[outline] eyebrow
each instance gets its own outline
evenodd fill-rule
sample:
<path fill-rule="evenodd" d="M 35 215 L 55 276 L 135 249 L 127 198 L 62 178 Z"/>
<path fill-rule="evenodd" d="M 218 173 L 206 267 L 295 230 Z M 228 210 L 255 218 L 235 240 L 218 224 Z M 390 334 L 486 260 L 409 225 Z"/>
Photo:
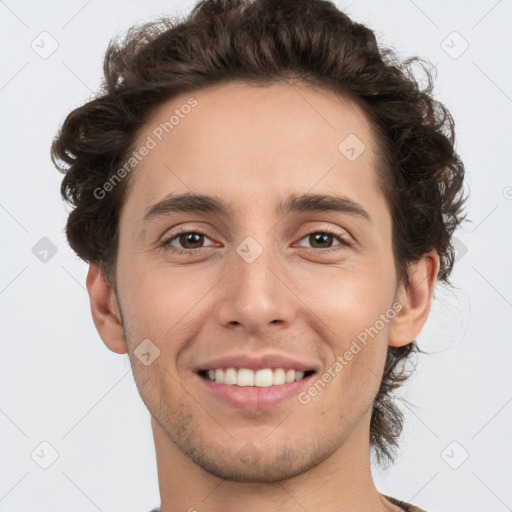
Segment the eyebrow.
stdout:
<path fill-rule="evenodd" d="M 328 194 L 293 194 L 277 205 L 275 212 L 279 215 L 285 215 L 292 212 L 300 213 L 309 212 L 320 212 L 333 211 L 345 213 L 360 217 L 371 223 L 371 218 L 367 211 L 358 203 L 346 197 Z M 143 221 L 145 223 L 151 220 L 171 213 L 194 212 L 201 212 L 228 216 L 233 213 L 230 204 L 217 196 L 188 193 L 178 195 L 171 193 L 161 201 L 147 208 Z"/>

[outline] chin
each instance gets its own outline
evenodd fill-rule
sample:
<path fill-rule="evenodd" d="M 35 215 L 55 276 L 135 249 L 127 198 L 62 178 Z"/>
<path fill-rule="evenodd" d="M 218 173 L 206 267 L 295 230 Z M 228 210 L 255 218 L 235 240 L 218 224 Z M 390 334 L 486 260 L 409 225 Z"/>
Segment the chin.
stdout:
<path fill-rule="evenodd" d="M 181 450 L 198 466 L 211 475 L 224 480 L 240 483 L 274 483 L 292 478 L 305 473 L 322 462 L 330 454 L 324 454 L 318 450 L 314 451 L 310 449 L 306 453 L 304 449 L 293 450 L 286 446 L 282 447 L 279 453 L 267 454 L 260 450 L 251 442 L 247 442 L 239 451 L 232 453 L 217 446 L 213 450 L 217 454 L 213 456 L 206 454 L 201 448 Z"/>

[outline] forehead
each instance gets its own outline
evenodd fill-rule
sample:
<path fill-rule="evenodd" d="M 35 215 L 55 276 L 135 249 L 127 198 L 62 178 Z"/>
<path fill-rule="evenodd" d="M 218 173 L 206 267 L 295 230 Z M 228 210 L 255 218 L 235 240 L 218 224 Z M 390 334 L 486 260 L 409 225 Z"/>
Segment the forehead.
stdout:
<path fill-rule="evenodd" d="M 206 193 L 225 197 L 236 206 L 249 207 L 270 199 L 286 197 L 290 189 L 323 193 L 348 193 L 359 202 L 365 193 L 376 192 L 376 174 L 377 150 L 370 123 L 361 109 L 354 103 L 336 94 L 301 83 L 289 84 L 283 83 L 261 86 L 232 82 L 177 96 L 159 107 L 138 135 L 135 147 L 151 146 L 133 172 L 125 205 L 141 212 L 148 206 L 171 192 L 182 193 Z"/>

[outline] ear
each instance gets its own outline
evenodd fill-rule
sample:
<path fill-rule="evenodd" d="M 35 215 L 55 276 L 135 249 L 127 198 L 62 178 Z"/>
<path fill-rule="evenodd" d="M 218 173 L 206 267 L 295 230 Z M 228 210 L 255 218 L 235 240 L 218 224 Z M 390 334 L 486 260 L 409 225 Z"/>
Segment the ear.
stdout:
<path fill-rule="evenodd" d="M 409 284 L 402 283 L 398 288 L 395 300 L 403 306 L 390 323 L 388 346 L 401 347 L 413 342 L 421 332 L 429 315 L 435 286 L 439 269 L 439 255 L 433 250 L 423 255 L 420 260 L 409 267 Z"/>
<path fill-rule="evenodd" d="M 102 340 L 111 351 L 121 354 L 128 353 L 128 349 L 121 323 L 121 319 L 117 302 L 114 291 L 112 287 L 105 278 L 103 273 L 98 264 L 90 263 L 86 283 L 89 295 L 92 315 L 95 326 Z"/>

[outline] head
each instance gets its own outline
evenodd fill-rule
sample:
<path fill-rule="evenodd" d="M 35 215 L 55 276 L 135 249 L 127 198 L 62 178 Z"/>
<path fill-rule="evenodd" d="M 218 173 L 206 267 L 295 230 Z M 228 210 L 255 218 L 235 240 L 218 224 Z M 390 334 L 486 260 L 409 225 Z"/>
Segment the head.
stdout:
<path fill-rule="evenodd" d="M 328 1 L 266 0 L 201 1 L 185 20 L 166 18 L 131 28 L 124 40 L 110 43 L 105 59 L 103 86 L 97 97 L 69 114 L 52 146 L 52 161 L 64 173 L 61 194 L 73 206 L 65 230 L 72 249 L 90 265 L 88 284 L 95 323 L 103 340 L 112 351 L 129 354 L 139 391 L 155 420 L 185 455 L 211 473 L 227 478 L 251 481 L 281 478 L 306 471 L 341 447 L 358 423 L 368 418 L 370 443 L 382 465 L 393 459 L 404 420 L 391 394 L 409 375 L 404 364 L 419 349 L 415 341 L 427 318 L 435 282 L 447 283 L 455 259 L 451 236 L 462 220 L 464 167 L 454 148 L 454 123 L 447 109 L 432 97 L 433 81 L 428 67 L 422 67 L 428 82 L 422 88 L 411 71 L 417 57 L 400 63 L 392 51 L 379 46 L 371 29 L 354 22 Z M 308 362 L 320 378 L 359 340 L 360 350 L 312 401 L 289 404 L 278 413 L 211 409 L 197 383 L 197 366 L 220 355 L 241 351 L 278 351 Z M 147 338 L 160 353 L 149 366 L 140 363 L 135 349 Z M 181 199 L 182 211 L 171 211 L 165 200 L 182 194 L 212 196 L 218 202 Z M 251 467 L 235 463 L 250 439 L 258 452 Z M 329 194 L 344 197 L 340 210 L 321 208 Z M 316 245 L 326 229 L 332 250 Z M 378 322 L 383 325 L 361 340 Z M 254 257 L 241 257 L 245 247 Z"/>

